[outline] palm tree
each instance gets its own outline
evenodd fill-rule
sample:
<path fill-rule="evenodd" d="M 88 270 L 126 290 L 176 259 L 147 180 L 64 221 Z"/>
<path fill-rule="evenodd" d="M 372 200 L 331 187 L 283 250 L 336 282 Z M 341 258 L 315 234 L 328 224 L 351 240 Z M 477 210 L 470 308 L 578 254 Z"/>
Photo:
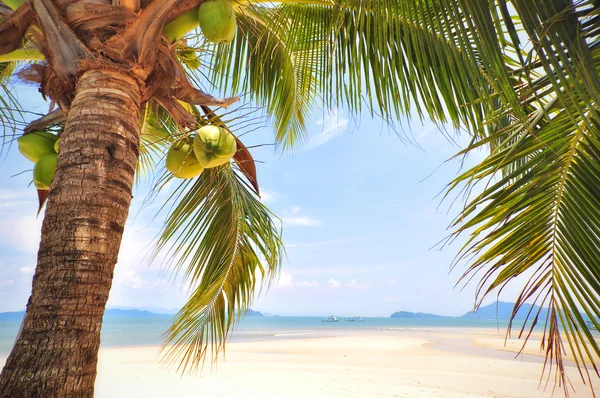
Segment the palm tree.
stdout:
<path fill-rule="evenodd" d="M 272 119 L 279 148 L 287 152 L 303 142 L 307 117 L 315 107 L 346 107 L 352 114 L 366 110 L 390 122 L 411 112 L 468 131 L 473 140 L 464 153 L 486 145 L 491 153 L 481 164 L 459 176 L 450 188 L 486 182 L 457 218 L 455 234 L 471 234 L 457 261 L 471 259 L 466 278 L 483 269 L 480 292 L 483 297 L 526 271 L 534 273 L 514 308 L 531 299 L 550 305 L 543 345 L 560 381 L 565 382 L 562 336 L 566 337 L 583 377 L 589 377 L 587 366 L 600 351 L 582 313 L 595 325 L 600 314 L 599 292 L 600 226 L 600 137 L 597 126 L 599 87 L 597 72 L 599 24 L 596 1 L 538 0 L 283 0 L 271 5 L 249 0 L 234 3 L 238 31 L 231 44 L 212 44 L 196 31 L 179 40 L 175 31 L 207 0 L 29 0 L 5 0 L 8 7 L 0 7 L 1 119 L 6 127 L 17 127 L 20 107 L 8 89 L 11 74 L 39 84 L 41 93 L 53 102 L 50 113 L 24 127 L 24 133 L 46 129 L 62 132 L 57 170 L 49 192 L 32 291 L 22 329 L 0 377 L 0 396 L 93 396 L 101 324 L 135 180 L 161 169 L 161 157 L 175 140 L 191 135 L 200 125 L 215 124 L 235 130 L 236 115 L 225 111 L 238 97 L 218 99 L 197 88 L 203 84 L 221 93 L 239 94 L 263 107 Z M 166 333 L 167 358 L 180 358 L 182 372 L 199 366 L 209 351 L 217 355 L 236 321 L 248 309 L 258 282 L 267 286 L 277 274 L 283 249 L 274 217 L 259 200 L 258 183 L 252 156 L 239 138 L 235 161 L 203 172 L 198 178 L 183 181 L 166 204 L 171 209 L 155 250 L 168 253 L 173 271 L 182 273 L 192 293 Z M 162 173 L 155 188 L 159 191 L 172 176 Z M 539 319 L 532 313 L 531 328 Z"/>

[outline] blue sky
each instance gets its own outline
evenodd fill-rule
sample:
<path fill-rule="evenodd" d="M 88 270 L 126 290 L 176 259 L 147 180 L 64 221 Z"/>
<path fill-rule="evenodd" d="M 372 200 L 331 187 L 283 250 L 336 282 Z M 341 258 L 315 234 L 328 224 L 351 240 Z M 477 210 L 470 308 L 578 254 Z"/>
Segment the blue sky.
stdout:
<path fill-rule="evenodd" d="M 442 202 L 440 193 L 461 168 L 473 163 L 485 154 L 476 153 L 462 165 L 460 160 L 447 161 L 467 140 L 461 136 L 453 143 L 442 135 L 431 122 L 402 121 L 400 135 L 410 136 L 415 144 L 408 144 L 379 120 L 372 120 L 367 113 L 356 120 L 342 110 L 315 113 L 309 123 L 309 140 L 304 149 L 290 155 L 278 155 L 270 145 L 251 150 L 258 163 L 258 176 L 265 203 L 282 218 L 287 255 L 278 283 L 259 297 L 253 306 L 257 310 L 282 315 L 340 315 L 387 316 L 398 310 L 430 312 L 448 315 L 460 315 L 473 307 L 475 284 L 461 290 L 454 287 L 463 268 L 450 272 L 449 266 L 459 247 L 458 242 L 441 250 L 431 248 L 450 233 L 447 227 L 458 211 L 460 203 Z M 11 177 L 33 166 L 19 154 L 15 144 L 3 158 L 0 168 L 0 312 L 24 309 L 30 291 L 42 219 L 36 219 L 37 199 L 34 188 L 29 186 L 31 172 Z M 136 189 L 109 302 L 112 307 L 176 308 L 185 300 L 186 292 L 161 272 L 160 264 L 145 262 L 145 255 L 160 226 L 161 218 L 152 219 L 164 194 L 149 206 L 141 206 L 149 184 L 143 184 Z M 48 109 L 33 87 L 19 87 L 19 95 L 28 108 L 41 113 Z M 273 142 L 272 130 L 267 126 L 248 133 L 242 137 L 247 146 Z M 513 286 L 501 296 L 508 301 L 515 298 L 518 286 Z"/>

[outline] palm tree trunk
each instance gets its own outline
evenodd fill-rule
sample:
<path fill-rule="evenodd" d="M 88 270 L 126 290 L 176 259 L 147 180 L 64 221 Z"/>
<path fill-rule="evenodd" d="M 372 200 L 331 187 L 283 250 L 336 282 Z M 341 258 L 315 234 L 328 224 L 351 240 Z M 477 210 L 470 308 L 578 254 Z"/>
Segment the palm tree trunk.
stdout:
<path fill-rule="evenodd" d="M 77 90 L 61 140 L 58 168 L 52 184 L 42 229 L 42 235 L 31 295 L 20 334 L 0 376 L 0 397 L 93 397 L 102 319 L 111 286 L 115 266 L 132 196 L 132 187 L 139 149 L 141 83 L 131 76 L 118 72 L 103 70 L 86 71 L 79 80 Z"/>

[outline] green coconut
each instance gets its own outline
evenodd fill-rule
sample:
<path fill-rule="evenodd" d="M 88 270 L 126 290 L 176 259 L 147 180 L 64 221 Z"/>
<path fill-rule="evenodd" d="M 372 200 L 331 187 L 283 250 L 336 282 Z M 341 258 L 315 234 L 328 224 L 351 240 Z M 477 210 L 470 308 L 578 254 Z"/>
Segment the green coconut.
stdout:
<path fill-rule="evenodd" d="M 231 0 L 210 0 L 202 3 L 199 8 L 198 13 L 198 21 L 203 34 L 208 41 L 215 43 L 228 43 L 232 41 L 235 35 L 237 29 L 236 18 Z"/>
<path fill-rule="evenodd" d="M 192 178 L 198 176 L 203 171 L 204 167 L 200 165 L 194 153 L 192 142 L 187 139 L 182 139 L 175 142 L 168 151 L 166 159 L 166 167 L 176 178 Z"/>
<path fill-rule="evenodd" d="M 33 180 L 36 187 L 40 190 L 48 190 L 54 177 L 57 165 L 57 153 L 51 153 L 41 157 L 36 163 L 33 170 Z"/>
<path fill-rule="evenodd" d="M 209 125 L 203 127 L 198 130 L 194 139 L 194 152 L 199 163 L 206 168 L 212 168 L 227 163 L 237 151 L 237 147 L 235 137 L 227 130 L 223 128 Z"/>
<path fill-rule="evenodd" d="M 19 151 L 28 159 L 33 162 L 37 162 L 41 157 L 48 154 L 55 153 L 54 145 L 58 139 L 57 135 L 47 132 L 41 131 L 39 132 L 33 132 L 22 136 L 18 138 Z"/>
<path fill-rule="evenodd" d="M 58 140 L 55 142 L 54 146 L 54 150 L 57 154 L 59 151 L 60 145 L 60 141 L 61 141 L 59 137 Z"/>
<path fill-rule="evenodd" d="M 197 27 L 199 23 L 198 18 L 198 11 L 199 7 L 196 7 L 180 15 L 176 18 L 164 26 L 163 33 L 169 38 L 170 42 L 174 42 L 185 36 L 189 32 Z"/>

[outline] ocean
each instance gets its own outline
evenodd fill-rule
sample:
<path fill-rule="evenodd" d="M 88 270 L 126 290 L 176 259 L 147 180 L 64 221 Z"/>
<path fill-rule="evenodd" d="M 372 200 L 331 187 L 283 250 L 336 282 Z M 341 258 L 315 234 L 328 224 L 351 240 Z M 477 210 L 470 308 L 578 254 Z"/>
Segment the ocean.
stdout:
<path fill-rule="evenodd" d="M 329 331 L 352 330 L 393 330 L 397 331 L 408 330 L 426 330 L 438 328 L 454 329 L 467 328 L 498 328 L 502 331 L 506 329 L 507 321 L 457 318 L 364 318 L 364 322 L 356 322 L 346 321 L 343 317 L 339 318 L 339 322 L 322 322 L 320 317 L 246 317 L 230 336 L 230 341 L 246 341 L 310 337 L 310 335 L 321 335 Z M 102 347 L 154 346 L 162 344 L 163 340 L 161 336 L 167 329 L 171 320 L 171 315 L 157 315 L 150 317 L 112 317 L 104 321 L 101 338 Z M 0 356 L 7 356 L 11 349 L 20 326 L 20 320 L 0 320 Z"/>

